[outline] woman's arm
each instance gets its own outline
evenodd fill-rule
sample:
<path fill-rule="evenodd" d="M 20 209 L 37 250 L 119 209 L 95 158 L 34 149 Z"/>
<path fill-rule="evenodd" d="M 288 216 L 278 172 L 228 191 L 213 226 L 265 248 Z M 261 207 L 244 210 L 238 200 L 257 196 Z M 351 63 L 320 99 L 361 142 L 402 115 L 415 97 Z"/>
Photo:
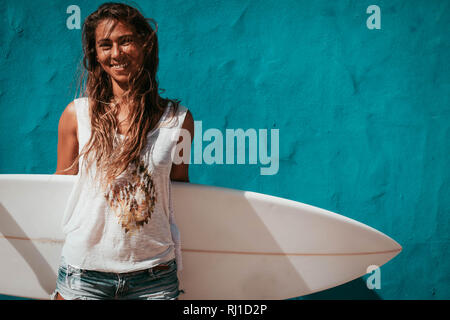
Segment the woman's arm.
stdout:
<path fill-rule="evenodd" d="M 170 175 L 170 179 L 173 181 L 189 182 L 189 173 L 188 171 L 189 167 L 189 163 L 182 163 L 180 164 L 172 164 L 171 172 Z M 186 130 L 189 132 L 191 140 L 189 142 L 191 146 L 194 136 L 194 122 L 193 117 L 190 111 L 188 110 L 183 124 L 182 129 Z M 179 155 L 181 157 L 183 157 L 183 149 L 181 149 Z M 177 144 L 179 144 L 182 139 L 181 134 Z M 189 160 L 190 154 L 186 155 Z M 190 148 L 186 151 L 190 152 Z"/>
<path fill-rule="evenodd" d="M 76 175 L 78 172 L 78 163 L 71 170 L 65 171 L 61 171 L 71 166 L 74 160 L 78 155 L 77 121 L 76 112 L 74 102 L 71 102 L 65 109 L 60 118 L 58 129 L 57 165 L 57 168 L 55 174 L 68 175 Z"/>

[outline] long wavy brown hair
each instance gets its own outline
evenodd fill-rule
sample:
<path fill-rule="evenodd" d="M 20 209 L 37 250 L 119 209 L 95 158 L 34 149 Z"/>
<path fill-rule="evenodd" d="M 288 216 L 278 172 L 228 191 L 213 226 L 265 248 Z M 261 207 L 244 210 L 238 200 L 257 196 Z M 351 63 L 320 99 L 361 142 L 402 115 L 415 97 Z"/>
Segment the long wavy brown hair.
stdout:
<path fill-rule="evenodd" d="M 177 111 L 180 101 L 160 98 L 156 75 L 159 61 L 158 54 L 157 25 L 156 21 L 150 18 L 146 18 L 136 9 L 128 5 L 120 3 L 105 3 L 85 19 L 82 30 L 83 62 L 84 69 L 80 79 L 81 92 L 89 97 L 89 112 L 91 124 L 91 137 L 75 160 L 71 167 L 77 163 L 81 156 L 85 156 L 84 162 L 88 170 L 95 161 L 96 165 L 96 177 L 104 189 L 118 176 L 125 171 L 131 162 L 138 161 L 141 151 L 145 145 L 148 131 L 155 127 L 164 111 L 172 101 L 172 107 L 169 115 L 173 116 Z M 111 32 L 118 21 L 133 27 L 142 45 L 144 52 L 144 62 L 138 72 L 128 77 L 129 85 L 121 100 L 113 102 L 114 98 L 111 78 L 103 69 L 96 59 L 96 41 L 95 32 L 98 25 L 105 19 L 111 22 L 109 32 Z M 118 125 L 116 117 L 119 105 L 121 109 L 125 106 L 129 112 L 126 121 L 131 125 L 126 133 L 123 141 L 118 149 L 118 140 L 116 136 Z M 153 29 L 149 22 L 155 24 Z"/>

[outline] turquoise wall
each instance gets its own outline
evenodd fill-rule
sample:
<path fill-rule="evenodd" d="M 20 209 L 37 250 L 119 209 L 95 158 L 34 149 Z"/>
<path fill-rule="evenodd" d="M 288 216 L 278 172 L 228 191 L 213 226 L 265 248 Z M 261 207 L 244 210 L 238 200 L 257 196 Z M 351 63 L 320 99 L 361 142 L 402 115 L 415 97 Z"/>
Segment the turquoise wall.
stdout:
<path fill-rule="evenodd" d="M 215 127 L 225 134 L 227 128 L 279 129 L 279 171 L 273 175 L 260 175 L 261 164 L 219 165 L 191 164 L 191 182 L 255 191 L 303 202 L 339 213 L 367 224 L 389 235 L 404 247 L 401 254 L 381 268 L 381 289 L 369 290 L 366 286 L 366 276 L 341 286 L 303 298 L 316 299 L 450 299 L 449 223 L 450 151 L 450 43 L 449 38 L 450 2 L 435 0 L 400 1 L 396 0 L 284 1 L 136 1 L 146 16 L 155 18 L 159 25 L 160 55 L 159 81 L 165 97 L 177 98 L 192 111 L 195 120 L 202 121 L 203 131 Z M 102 2 L 98 1 L 48 1 L 7 0 L 0 11 L 2 30 L 0 34 L 0 173 L 53 173 L 56 167 L 57 129 L 59 118 L 65 106 L 75 97 L 77 68 L 81 57 L 81 30 L 69 30 L 66 25 L 68 5 L 80 6 L 82 20 Z M 377 4 L 381 10 L 381 29 L 369 30 L 366 25 L 368 5 Z"/>

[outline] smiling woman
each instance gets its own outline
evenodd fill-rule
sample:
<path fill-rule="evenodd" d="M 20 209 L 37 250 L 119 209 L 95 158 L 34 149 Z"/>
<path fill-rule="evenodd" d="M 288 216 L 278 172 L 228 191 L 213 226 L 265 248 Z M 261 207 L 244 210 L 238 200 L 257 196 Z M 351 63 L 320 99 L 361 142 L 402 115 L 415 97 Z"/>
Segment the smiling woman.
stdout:
<path fill-rule="evenodd" d="M 63 227 L 66 237 L 62 252 L 56 290 L 52 298 L 61 299 L 176 299 L 180 293 L 177 271 L 181 269 L 181 245 L 172 207 L 171 180 L 189 182 L 188 163 L 174 163 L 172 157 L 183 128 L 190 133 L 192 142 L 194 131 L 194 122 L 189 110 L 177 101 L 159 97 L 156 75 L 158 66 L 158 43 L 156 33 L 157 27 L 153 28 L 139 11 L 125 4 L 105 3 L 87 17 L 83 25 L 82 35 L 84 56 L 83 61 L 87 74 L 85 96 L 72 101 L 64 111 L 59 122 L 57 174 L 77 174 L 78 178 L 66 208 L 63 220 Z M 189 159 L 190 146 L 182 150 Z"/>

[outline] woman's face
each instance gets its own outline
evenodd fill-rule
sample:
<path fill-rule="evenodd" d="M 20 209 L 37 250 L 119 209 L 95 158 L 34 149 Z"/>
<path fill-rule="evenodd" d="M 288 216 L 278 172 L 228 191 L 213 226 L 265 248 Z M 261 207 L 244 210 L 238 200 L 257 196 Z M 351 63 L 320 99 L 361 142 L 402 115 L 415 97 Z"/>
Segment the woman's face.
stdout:
<path fill-rule="evenodd" d="M 144 62 L 144 53 L 141 44 L 133 27 L 118 21 L 108 36 L 108 30 L 111 24 L 112 20 L 103 20 L 98 25 L 95 32 L 96 40 L 96 44 L 97 60 L 107 74 L 111 76 L 112 81 L 122 86 L 128 84 L 128 76 L 136 73 Z"/>

